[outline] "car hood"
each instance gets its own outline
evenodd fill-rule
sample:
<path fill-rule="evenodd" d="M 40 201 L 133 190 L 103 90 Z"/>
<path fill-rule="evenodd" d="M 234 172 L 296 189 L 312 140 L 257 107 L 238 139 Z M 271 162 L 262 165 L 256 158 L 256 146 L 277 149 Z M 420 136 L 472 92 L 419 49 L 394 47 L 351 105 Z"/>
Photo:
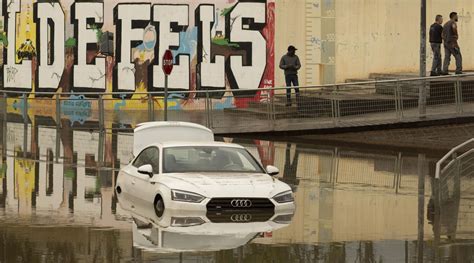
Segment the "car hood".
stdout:
<path fill-rule="evenodd" d="M 266 174 L 244 173 L 207 174 L 201 173 L 175 173 L 164 175 L 162 182 L 172 189 L 177 189 L 195 192 L 203 195 L 207 197 L 263 197 L 267 198 L 283 191 L 290 190 L 289 186 Z"/>

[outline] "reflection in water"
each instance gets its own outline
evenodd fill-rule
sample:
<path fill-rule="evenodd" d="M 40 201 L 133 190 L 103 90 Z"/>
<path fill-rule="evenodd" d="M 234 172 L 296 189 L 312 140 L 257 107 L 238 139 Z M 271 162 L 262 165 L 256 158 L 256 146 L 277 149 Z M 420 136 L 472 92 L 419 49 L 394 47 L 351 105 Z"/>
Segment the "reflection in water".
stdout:
<path fill-rule="evenodd" d="M 288 225 L 289 215 L 254 214 L 248 223 L 229 223 L 228 220 L 247 220 L 247 215 L 209 214 L 184 216 L 169 216 L 168 225 L 141 212 L 130 212 L 123 208 L 124 202 L 115 196 L 113 188 L 118 170 L 131 159 L 133 139 L 128 133 L 90 131 L 71 128 L 70 124 L 61 124 L 65 129 L 57 130 L 51 120 L 36 119 L 33 123 L 15 123 L 13 117 L 11 122 L 3 122 L 0 176 L 0 262 L 44 262 L 43 257 L 52 262 L 107 262 L 156 260 L 160 262 L 304 262 L 415 262 L 417 253 L 418 181 L 417 153 L 384 151 L 323 147 L 302 144 L 224 139 L 245 145 L 260 162 L 277 166 L 282 172 L 280 177 L 293 186 L 297 209 Z M 449 211 L 452 216 L 436 220 L 436 212 L 426 219 L 424 226 L 424 260 L 430 262 L 439 259 L 456 262 L 471 262 L 474 256 L 473 239 L 474 225 L 473 200 L 452 194 Z M 426 203 L 429 207 L 429 197 L 434 190 L 432 179 L 434 163 L 440 156 L 430 156 L 424 164 L 426 172 Z M 201 238 L 198 229 L 219 229 L 219 235 L 232 230 L 229 224 L 246 224 L 246 228 L 240 227 L 236 233 L 220 236 L 207 232 L 208 239 Z M 157 253 L 156 247 L 165 249 L 168 253 Z M 288 226 L 281 229 L 272 224 Z M 168 231 L 172 229 L 182 229 L 176 232 Z M 200 245 L 193 250 L 190 245 Z M 189 245 L 181 240 L 191 241 Z"/>
<path fill-rule="evenodd" d="M 257 211 L 238 212 L 232 211 L 208 214 L 204 211 L 200 212 L 190 212 L 166 210 L 162 217 L 157 217 L 152 205 L 136 201 L 132 201 L 120 196 L 119 199 L 121 207 L 129 211 L 133 221 L 132 225 L 133 241 L 134 247 L 143 249 L 149 252 L 160 253 L 165 253 L 218 251 L 238 248 L 246 244 L 257 237 L 264 237 L 266 233 L 271 233 L 276 230 L 289 225 L 293 216 L 292 211 L 288 213 L 274 214 L 273 211 L 265 211 L 261 212 Z"/>

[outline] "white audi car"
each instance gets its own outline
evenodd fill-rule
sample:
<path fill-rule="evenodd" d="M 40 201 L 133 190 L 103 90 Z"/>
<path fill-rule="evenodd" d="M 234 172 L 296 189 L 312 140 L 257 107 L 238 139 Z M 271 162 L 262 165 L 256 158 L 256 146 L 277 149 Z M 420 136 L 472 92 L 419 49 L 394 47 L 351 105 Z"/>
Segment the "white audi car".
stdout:
<path fill-rule="evenodd" d="M 117 195 L 121 195 L 134 202 L 146 203 L 153 206 L 157 216 L 161 217 L 165 210 L 196 211 L 255 211 L 270 210 L 276 212 L 294 210 L 294 203 L 293 194 L 289 186 L 275 178 L 279 171 L 276 167 L 268 166 L 264 169 L 256 159 L 243 147 L 239 145 L 214 141 L 212 131 L 200 125 L 180 122 L 153 122 L 140 125 L 134 132 L 134 153 L 135 157 L 130 164 L 121 169 L 117 178 L 116 189 Z"/>

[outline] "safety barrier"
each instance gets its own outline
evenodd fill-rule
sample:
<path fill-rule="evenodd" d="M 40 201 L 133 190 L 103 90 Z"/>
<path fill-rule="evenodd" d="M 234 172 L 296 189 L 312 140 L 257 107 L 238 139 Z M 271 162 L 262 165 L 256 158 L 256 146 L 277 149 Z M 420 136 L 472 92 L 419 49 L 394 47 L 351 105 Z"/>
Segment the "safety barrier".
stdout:
<path fill-rule="evenodd" d="M 441 159 L 437 162 L 435 179 L 436 181 L 436 187 L 434 190 L 435 202 L 436 200 L 435 208 L 437 208 L 440 222 L 443 227 L 440 231 L 453 239 L 457 234 L 464 233 L 467 229 L 472 235 L 472 230 L 474 226 L 474 209 L 472 208 L 474 203 L 474 138 L 454 148 Z"/>
<path fill-rule="evenodd" d="M 217 133 L 236 133 L 286 131 L 365 126 L 453 118 L 467 116 L 474 116 L 474 74 L 463 75 L 365 82 L 303 87 L 299 87 L 299 94 L 294 94 L 294 88 L 290 106 L 286 98 L 286 88 L 266 88 L 251 90 L 214 90 L 182 91 L 170 90 L 167 100 L 168 104 L 168 121 L 189 121 L 205 125 Z M 157 92 L 66 93 L 36 92 L 32 94 L 24 92 L 2 90 L 3 113 L 17 113 L 25 117 L 33 115 L 37 116 L 48 115 L 57 120 L 68 119 L 75 123 L 93 122 L 98 123 L 98 129 L 110 128 L 114 124 L 128 125 L 133 126 L 140 122 L 164 119 L 164 99 L 162 91 Z"/>

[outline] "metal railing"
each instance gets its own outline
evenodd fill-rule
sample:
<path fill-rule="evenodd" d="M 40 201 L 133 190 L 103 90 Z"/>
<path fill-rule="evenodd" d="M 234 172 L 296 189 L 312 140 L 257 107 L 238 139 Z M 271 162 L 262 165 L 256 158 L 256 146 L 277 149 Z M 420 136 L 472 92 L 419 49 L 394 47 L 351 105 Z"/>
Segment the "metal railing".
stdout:
<path fill-rule="evenodd" d="M 462 232 L 467 230 L 472 232 L 474 225 L 474 209 L 472 209 L 472 205 L 474 198 L 474 138 L 461 144 L 454 148 L 436 163 L 436 173 L 435 177 L 436 183 L 436 187 L 433 193 L 435 197 L 435 204 L 441 225 L 445 228 L 440 231 L 454 238 L 458 232 Z"/>
<path fill-rule="evenodd" d="M 168 119 L 172 121 L 190 121 L 204 125 L 219 133 L 236 133 L 282 131 L 317 129 L 374 125 L 437 119 L 443 119 L 474 115 L 474 74 L 454 76 L 375 81 L 316 86 L 299 87 L 299 96 L 292 95 L 292 104 L 288 107 L 285 92 L 287 88 L 267 88 L 248 90 L 224 90 L 170 91 L 166 99 L 168 103 Z M 69 93 L 36 92 L 32 94 L 25 92 L 2 90 L 0 94 L 4 99 L 4 112 L 21 114 L 27 119 L 29 115 L 49 115 L 57 120 L 68 119 L 75 123 L 98 122 L 98 128 L 103 130 L 106 124 L 124 124 L 133 126 L 140 122 L 164 119 L 164 99 L 163 92 L 113 92 L 99 93 L 93 92 Z M 427 94 L 422 99 L 420 94 Z"/>

